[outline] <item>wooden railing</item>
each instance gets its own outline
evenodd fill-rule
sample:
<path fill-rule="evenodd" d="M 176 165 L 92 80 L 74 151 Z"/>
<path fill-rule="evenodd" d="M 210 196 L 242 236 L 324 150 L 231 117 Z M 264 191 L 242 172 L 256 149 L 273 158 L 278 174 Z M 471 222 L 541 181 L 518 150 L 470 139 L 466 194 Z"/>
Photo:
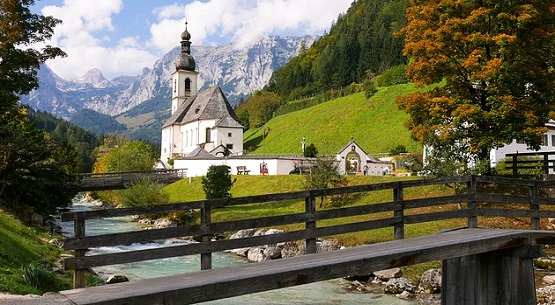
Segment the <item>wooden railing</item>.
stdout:
<path fill-rule="evenodd" d="M 140 171 L 112 172 L 96 173 L 84 173 L 80 174 L 80 183 L 76 186 L 80 191 L 102 190 L 121 189 L 128 185 L 141 179 L 148 178 L 156 180 L 162 183 L 171 183 L 187 176 L 187 169 L 164 169 L 162 170 Z"/>
<path fill-rule="evenodd" d="M 518 175 L 520 170 L 538 170 L 542 173 L 546 175 L 550 173 L 550 170 L 555 172 L 555 159 L 550 159 L 550 156 L 555 156 L 555 151 L 550 152 L 539 152 L 523 153 L 505 154 L 507 159 L 505 169 L 511 170 L 513 175 Z"/>
<path fill-rule="evenodd" d="M 467 227 L 478 228 L 478 216 L 524 217 L 531 219 L 531 229 L 540 229 L 540 218 L 555 218 L 555 210 L 540 209 L 541 205 L 555 205 L 555 198 L 549 198 L 542 189 L 555 188 L 555 182 L 495 177 L 465 176 L 439 179 L 411 180 L 347 187 L 214 200 L 209 200 L 145 207 L 118 209 L 108 209 L 65 213 L 61 215 L 62 221 L 74 221 L 75 236 L 67 238 L 64 243 L 64 250 L 74 250 L 74 257 L 66 259 L 64 263 L 65 269 L 75 270 L 74 287 L 84 287 L 84 273 L 88 268 L 195 254 L 201 254 L 201 269 L 210 269 L 212 265 L 211 253 L 227 250 L 292 241 L 306 240 L 306 253 L 315 253 L 317 249 L 317 239 L 347 233 L 391 227 L 395 239 L 404 239 L 406 225 L 452 219 L 466 219 Z M 91 236 L 85 236 L 86 219 L 103 218 L 191 210 L 200 210 L 200 224 L 163 229 L 157 229 Z M 249 219 L 213 222 L 212 215 L 216 209 L 249 204 L 268 204 L 287 200 L 304 200 L 304 212 L 294 211 L 290 214 Z M 85 256 L 86 249 L 95 247 L 125 245 L 187 236 L 199 236 L 201 242 L 162 248 Z M 317 209 L 316 199 L 325 196 L 365 193 L 376 194 L 385 191 L 391 191 L 391 201 L 330 209 Z M 295 225 L 304 227 L 283 233 L 228 240 L 212 240 L 213 235 L 245 229 Z M 423 197 L 418 187 L 446 185 L 461 185 L 466 189 L 464 193 L 437 197 Z M 488 186 L 492 184 L 508 185 L 510 190 L 521 189 L 521 194 L 515 195 L 488 193 Z M 363 215 L 367 217 L 356 222 L 346 222 L 324 226 L 327 220 Z M 513 208 L 513 204 L 524 204 L 527 208 Z M 511 204 L 501 206 L 495 203 Z M 411 196 L 405 196 L 410 190 Z"/>

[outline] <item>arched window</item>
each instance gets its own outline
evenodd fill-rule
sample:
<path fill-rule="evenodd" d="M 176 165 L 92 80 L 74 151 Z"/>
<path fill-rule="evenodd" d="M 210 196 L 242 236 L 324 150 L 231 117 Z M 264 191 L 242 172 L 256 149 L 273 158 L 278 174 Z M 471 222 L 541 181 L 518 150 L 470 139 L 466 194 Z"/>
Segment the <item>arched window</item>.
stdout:
<path fill-rule="evenodd" d="M 206 136 L 206 143 L 208 143 L 212 142 L 211 137 L 211 128 L 206 128 L 205 132 Z"/>
<path fill-rule="evenodd" d="M 191 81 L 188 77 L 185 81 L 185 91 L 186 93 L 190 93 L 191 91 Z"/>
<path fill-rule="evenodd" d="M 177 84 L 176 80 L 174 80 L 173 89 L 174 94 L 175 93 L 177 89 Z"/>

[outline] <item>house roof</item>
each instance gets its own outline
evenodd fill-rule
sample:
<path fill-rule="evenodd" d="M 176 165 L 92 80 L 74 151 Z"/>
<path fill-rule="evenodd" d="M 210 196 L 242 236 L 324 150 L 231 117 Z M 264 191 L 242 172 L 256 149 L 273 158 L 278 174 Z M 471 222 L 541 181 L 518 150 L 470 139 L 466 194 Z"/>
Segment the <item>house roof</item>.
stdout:
<path fill-rule="evenodd" d="M 214 86 L 210 88 L 200 92 L 186 100 L 163 125 L 163 128 L 173 125 L 182 125 L 200 120 L 208 120 L 213 119 L 218 120 L 216 126 L 217 127 L 240 128 L 244 127 L 239 123 L 236 115 L 219 86 Z"/>
<path fill-rule="evenodd" d="M 184 159 L 214 159 L 216 158 L 203 148 L 199 146 L 197 148 L 187 155 L 186 155 Z"/>
<path fill-rule="evenodd" d="M 352 140 L 344 146 L 337 154 L 340 155 L 344 153 L 344 151 L 348 150 L 351 151 L 350 147 L 354 144 L 363 154 L 369 161 L 377 161 L 368 154 L 353 140 Z"/>

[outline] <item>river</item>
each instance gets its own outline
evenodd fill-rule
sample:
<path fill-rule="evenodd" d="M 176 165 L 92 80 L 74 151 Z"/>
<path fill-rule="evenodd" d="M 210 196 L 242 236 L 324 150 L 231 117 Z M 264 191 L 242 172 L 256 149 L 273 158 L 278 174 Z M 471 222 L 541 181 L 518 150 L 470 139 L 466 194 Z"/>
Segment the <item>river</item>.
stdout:
<path fill-rule="evenodd" d="M 351 292 L 347 290 L 347 281 L 340 279 L 332 280 L 236 297 L 221 300 L 202 303 L 208 305 L 242 305 L 246 304 L 259 305 L 287 305 L 291 304 L 306 305 L 320 304 L 325 305 L 339 304 L 346 305 L 364 304 L 371 305 L 407 305 L 418 304 L 418 302 L 401 300 L 393 296 L 370 292 L 362 293 Z M 103 279 L 115 274 L 127 276 L 131 281 L 200 270 L 200 255 L 154 260 L 143 262 L 93 268 Z M 86 235 L 94 235 L 127 231 L 142 230 L 142 225 L 125 217 L 107 219 L 91 220 L 86 222 Z M 120 252 L 164 246 L 168 247 L 184 241 L 172 240 L 161 243 L 140 244 L 116 247 L 106 247 L 90 249 L 96 253 Z M 246 259 L 225 253 L 215 253 L 213 257 L 213 268 L 219 268 L 248 263 Z M 97 208 L 93 203 L 76 199 L 71 206 L 71 210 L 87 210 Z M 73 234 L 72 222 L 60 224 L 65 235 L 69 236 Z"/>

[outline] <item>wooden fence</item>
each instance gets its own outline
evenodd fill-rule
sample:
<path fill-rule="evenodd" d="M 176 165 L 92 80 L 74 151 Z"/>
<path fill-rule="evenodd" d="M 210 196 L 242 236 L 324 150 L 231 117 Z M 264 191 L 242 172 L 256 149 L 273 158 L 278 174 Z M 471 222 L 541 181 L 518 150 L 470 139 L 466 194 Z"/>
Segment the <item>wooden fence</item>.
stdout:
<path fill-rule="evenodd" d="M 529 153 L 523 153 L 505 154 L 507 159 L 505 169 L 511 170 L 513 175 L 518 175 L 520 170 L 526 170 L 524 171 L 535 170 L 539 170 L 546 175 L 550 174 L 550 170 L 555 172 L 555 159 L 550 159 L 550 156 L 555 156 L 555 152 L 533 152 Z M 522 175 L 522 171 L 520 172 Z"/>
<path fill-rule="evenodd" d="M 306 240 L 306 253 L 315 253 L 317 249 L 317 239 L 347 233 L 391 227 L 395 239 L 404 239 L 406 225 L 452 219 L 465 219 L 469 228 L 478 228 L 478 216 L 510 217 L 525 217 L 530 219 L 532 229 L 540 229 L 540 218 L 555 218 L 555 210 L 539 209 L 541 205 L 550 206 L 555 205 L 555 198 L 549 198 L 546 189 L 555 188 L 555 182 L 496 177 L 466 176 L 439 179 L 411 180 L 337 188 L 214 200 L 208 200 L 139 208 L 109 209 L 65 213 L 61 215 L 62 221 L 74 221 L 75 236 L 67 238 L 64 243 L 64 250 L 74 250 L 74 257 L 64 260 L 64 267 L 68 270 L 75 270 L 74 288 L 84 287 L 84 273 L 88 268 L 195 254 L 201 254 L 201 269 L 210 269 L 212 265 L 212 253 L 226 250 L 293 241 Z M 200 210 L 200 224 L 169 228 L 90 236 L 85 236 L 86 219 L 115 217 L 189 210 Z M 212 213 L 218 209 L 233 206 L 251 204 L 269 204 L 286 200 L 304 200 L 304 212 L 294 211 L 290 214 L 250 219 L 212 222 Z M 85 256 L 86 249 L 103 246 L 126 245 L 187 236 L 199 236 L 201 242 L 162 248 Z M 316 199 L 322 196 L 368 193 L 372 195 L 384 191 L 391 191 L 391 200 L 384 202 L 328 209 L 317 208 Z M 214 235 L 246 229 L 276 227 L 300 223 L 305 228 L 282 233 L 228 240 L 212 240 Z M 423 193 L 406 200 L 405 194 L 409 189 L 413 194 L 420 187 L 446 185 L 463 185 L 465 191 L 461 194 L 423 198 Z M 323 226 L 323 221 L 361 215 L 369 217 L 360 221 Z M 521 194 L 491 193 L 487 191 L 490 184 L 507 185 L 509 190 L 521 189 Z M 527 208 L 513 208 L 516 203 Z M 414 209 L 430 208 L 422 209 L 416 214 Z"/>

